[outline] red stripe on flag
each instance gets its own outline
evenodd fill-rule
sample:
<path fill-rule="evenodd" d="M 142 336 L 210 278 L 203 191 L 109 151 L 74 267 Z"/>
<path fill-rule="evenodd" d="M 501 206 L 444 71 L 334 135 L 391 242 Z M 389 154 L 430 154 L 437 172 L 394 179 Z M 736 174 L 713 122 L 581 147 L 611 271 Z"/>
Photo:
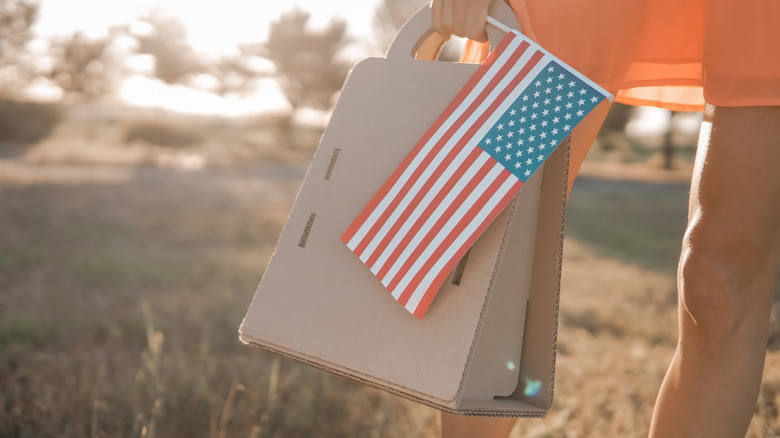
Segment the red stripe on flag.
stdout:
<path fill-rule="evenodd" d="M 504 38 L 494 51 L 490 53 L 483 63 L 467 82 L 455 98 L 427 131 L 417 144 L 383 185 L 341 237 L 342 242 L 346 244 L 352 239 L 362 225 L 389 191 L 397 180 L 423 147 L 438 130 L 490 69 L 498 57 L 506 48 L 515 37 L 510 38 Z"/>
<path fill-rule="evenodd" d="M 463 202 L 490 170 L 496 161 L 489 157 L 482 165 L 477 172 L 466 184 L 428 233 L 426 237 L 418 243 L 417 248 L 398 272 L 395 279 L 402 277 L 404 272 L 408 269 L 408 264 L 414 262 L 413 258 L 428 245 L 435 235 L 435 231 L 443 225 L 441 221 L 450 216 Z M 455 178 L 451 178 L 447 185 L 440 190 L 435 199 L 427 208 L 401 243 L 395 247 L 392 253 L 376 276 L 381 280 L 385 278 L 409 243 L 419 233 L 420 227 L 430 219 L 431 215 L 441 204 L 444 198 L 449 195 L 464 173 L 458 173 Z M 463 164 L 463 172 L 473 165 L 477 158 L 485 152 L 476 147 Z"/>
<path fill-rule="evenodd" d="M 512 54 L 505 64 L 489 82 L 487 86 L 448 130 L 445 134 L 433 147 L 393 199 L 390 204 L 383 212 L 354 250 L 355 255 L 361 256 L 376 235 L 382 228 L 386 222 L 422 175 L 436 156 L 452 137 L 455 133 L 478 108 L 486 99 L 511 69 L 530 44 L 524 41 Z M 482 115 L 476 123 L 467 132 L 452 150 L 447 155 L 441 165 L 447 166 L 471 138 L 487 117 L 511 90 L 504 90 L 499 98 L 491 106 L 487 113 Z"/>
<path fill-rule="evenodd" d="M 452 217 L 455 212 L 459 209 L 489 173 L 498 164 L 494 159 L 490 158 L 481 165 L 481 167 L 467 184 L 450 204 L 442 215 L 438 218 L 433 226 L 403 263 L 387 287 L 389 291 L 393 292 L 409 270 L 419 259 L 423 252 L 430 247 L 431 243 L 437 235 L 438 231 L 442 229 Z M 405 305 L 413 288 L 408 285 L 398 298 L 398 301 Z M 377 277 L 383 280 L 383 277 Z M 394 263 L 398 260 L 391 261 Z"/>
<path fill-rule="evenodd" d="M 481 114 L 477 121 L 470 126 L 467 132 L 450 154 L 460 151 L 484 124 L 487 120 L 505 100 L 514 89 L 527 75 L 543 55 L 541 52 L 536 52 L 529 60 L 520 72 L 514 77 L 510 83 L 491 104 L 487 110 Z M 371 269 L 379 256 L 378 252 L 382 252 L 400 227 L 409 217 L 415 205 L 433 184 L 432 179 L 427 181 L 425 186 L 406 210 L 393 226 L 390 232 L 383 238 L 381 247 L 378 247 L 365 264 Z M 400 194 L 385 212 L 389 216 L 400 201 Z M 383 279 L 389 269 L 387 261 L 376 277 Z M 448 162 L 435 170 L 439 175 L 452 160 L 448 157 Z M 371 233 L 360 244 L 370 241 L 373 236 L 374 230 L 372 226 Z M 393 281 L 388 287 L 389 291 L 394 291 L 397 281 Z M 400 272 L 404 272 L 407 268 L 405 264 Z M 475 145 L 474 148 L 481 151 L 480 147 Z M 454 183 L 447 186 L 448 190 Z M 413 260 L 418 255 L 412 255 Z M 497 162 L 491 158 L 494 163 Z"/>
<path fill-rule="evenodd" d="M 420 319 L 425 315 L 436 293 L 456 264 L 472 246 L 476 240 L 510 202 L 523 185 L 522 181 L 518 180 L 517 184 L 511 188 L 488 215 L 482 223 L 466 241 L 465 244 L 458 249 L 433 281 L 413 312 L 416 317 Z"/>
<path fill-rule="evenodd" d="M 444 196 L 449 193 L 463 174 L 482 153 L 481 148 L 474 148 L 453 174 L 445 175 L 446 182 L 439 190 L 434 199 L 429 203 L 427 208 L 411 227 L 401 243 L 394 248 L 394 254 L 404 249 L 413 235 L 413 230 L 419 229 L 419 225 L 424 224 L 428 217 L 439 204 Z M 448 166 L 443 163 L 421 189 L 410 203 L 402 216 L 397 219 L 378 247 L 374 251 L 372 255 L 365 263 L 368 267 L 373 267 L 384 252 L 391 241 L 397 236 L 400 229 L 410 218 L 413 212 L 436 183 L 441 179 L 442 175 Z M 383 279 L 389 269 L 386 261 L 383 267 L 376 276 Z"/>
<path fill-rule="evenodd" d="M 448 176 L 450 179 L 439 191 L 434 198 L 428 204 L 426 208 L 415 221 L 401 241 L 392 249 L 392 253 L 389 255 L 382 268 L 376 275 L 380 279 L 385 277 L 392 266 L 401 254 L 408 246 L 410 242 L 416 235 L 416 231 L 420 229 L 429 219 L 433 213 L 441 204 L 444 199 L 460 181 L 461 177 L 483 152 L 480 148 L 474 148 L 470 154 L 453 174 Z"/>
<path fill-rule="evenodd" d="M 495 194 L 496 190 L 513 174 L 502 167 L 501 171 L 497 177 L 493 180 L 489 186 L 479 197 L 475 203 L 466 213 L 438 246 L 414 276 L 398 299 L 401 304 L 405 306 L 413 294 L 419 287 L 422 280 L 429 274 L 431 269 L 434 265 L 445 253 L 456 239 L 475 218 L 488 202 Z M 431 287 L 426 290 L 425 294 L 437 291 Z M 501 165 L 494 161 L 493 166 Z"/>

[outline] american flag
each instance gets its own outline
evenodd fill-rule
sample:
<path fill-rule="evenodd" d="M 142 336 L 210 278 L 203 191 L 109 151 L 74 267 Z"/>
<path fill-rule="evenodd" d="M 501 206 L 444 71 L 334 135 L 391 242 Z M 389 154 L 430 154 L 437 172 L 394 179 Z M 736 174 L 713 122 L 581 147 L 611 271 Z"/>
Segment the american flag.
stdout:
<path fill-rule="evenodd" d="M 405 308 L 419 318 L 424 316 L 434 296 L 454 266 L 493 220 L 584 116 L 604 99 L 611 95 L 518 32 L 510 31 L 485 61 L 340 238 L 359 258 Z"/>

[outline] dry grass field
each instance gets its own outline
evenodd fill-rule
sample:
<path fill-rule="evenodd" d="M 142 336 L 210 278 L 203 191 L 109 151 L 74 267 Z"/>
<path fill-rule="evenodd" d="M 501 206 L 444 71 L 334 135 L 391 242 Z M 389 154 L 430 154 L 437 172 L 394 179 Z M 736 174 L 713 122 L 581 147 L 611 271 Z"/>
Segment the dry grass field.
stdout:
<path fill-rule="evenodd" d="M 0 437 L 438 437 L 436 411 L 240 344 L 236 331 L 272 251 L 303 174 L 307 151 L 270 162 L 257 155 L 251 165 L 234 166 L 228 159 L 221 166 L 189 171 L 144 165 L 66 160 L 50 158 L 56 149 L 51 142 L 0 163 Z M 656 392 L 675 346 L 676 294 L 673 273 L 684 221 L 687 187 L 682 183 L 630 182 L 585 176 L 576 184 L 571 202 L 564 260 L 555 404 L 546 420 L 519 420 L 512 437 L 645 437 Z M 748 437 L 780 437 L 780 353 L 769 351 L 761 395 Z"/>

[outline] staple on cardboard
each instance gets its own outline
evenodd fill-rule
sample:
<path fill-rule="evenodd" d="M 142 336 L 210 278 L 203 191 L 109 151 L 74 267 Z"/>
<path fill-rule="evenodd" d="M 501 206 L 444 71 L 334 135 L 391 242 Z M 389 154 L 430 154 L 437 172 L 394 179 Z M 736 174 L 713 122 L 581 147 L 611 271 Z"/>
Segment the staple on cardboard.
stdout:
<path fill-rule="evenodd" d="M 336 163 L 338 156 L 342 149 L 340 148 L 335 148 L 333 151 L 331 158 L 324 180 L 329 180 L 330 178 Z"/>
<path fill-rule="evenodd" d="M 307 222 L 298 245 L 301 248 L 305 248 L 306 243 L 314 221 L 316 217 L 316 213 L 311 213 Z"/>

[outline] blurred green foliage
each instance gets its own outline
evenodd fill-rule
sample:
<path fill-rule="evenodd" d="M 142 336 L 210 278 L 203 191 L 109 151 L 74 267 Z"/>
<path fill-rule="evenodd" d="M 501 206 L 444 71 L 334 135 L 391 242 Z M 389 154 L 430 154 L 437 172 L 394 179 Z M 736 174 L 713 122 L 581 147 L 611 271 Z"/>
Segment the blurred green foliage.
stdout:
<path fill-rule="evenodd" d="M 646 268 L 671 273 L 676 271 L 684 231 L 686 227 L 689 185 L 680 183 L 667 183 L 663 184 L 590 178 L 580 176 L 575 184 L 567 208 L 567 233 L 572 237 L 596 249 L 603 254 L 633 263 Z"/>
<path fill-rule="evenodd" d="M 56 104 L 28 102 L 6 99 L 0 99 L 0 142 L 30 144 L 40 141 L 49 135 L 61 119 L 63 114 L 62 107 Z"/>
<path fill-rule="evenodd" d="M 187 127 L 169 123 L 149 121 L 136 121 L 131 123 L 125 128 L 124 139 L 125 143 L 131 143 L 135 141 L 140 141 L 156 145 L 172 147 L 193 145 L 201 142 L 204 138 L 204 134 L 193 127 Z"/>

